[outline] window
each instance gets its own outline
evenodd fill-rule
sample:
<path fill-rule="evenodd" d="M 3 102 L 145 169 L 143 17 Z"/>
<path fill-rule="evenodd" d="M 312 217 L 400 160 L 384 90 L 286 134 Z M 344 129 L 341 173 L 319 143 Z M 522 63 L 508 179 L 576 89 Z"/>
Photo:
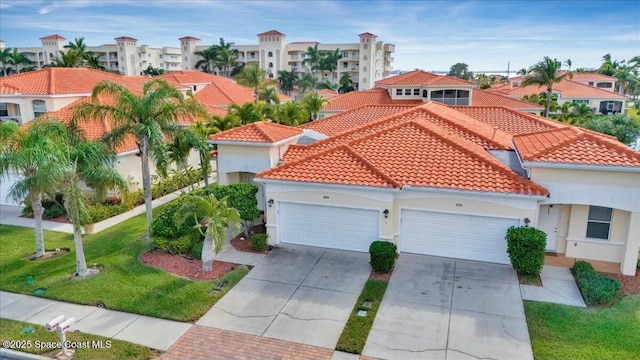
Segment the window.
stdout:
<path fill-rule="evenodd" d="M 578 100 L 573 100 L 573 103 L 578 104 L 583 104 L 581 103 L 588 104 L 589 104 L 589 100 L 587 99 L 576 99 Z"/>
<path fill-rule="evenodd" d="M 608 240 L 609 238 L 610 229 L 612 216 L 612 209 L 610 208 L 595 206 L 590 206 L 589 210 L 586 236 L 587 238 Z"/>
<path fill-rule="evenodd" d="M 612 87 L 612 83 L 608 82 L 600 82 L 596 84 L 596 87 L 601 88 L 610 88 Z"/>
<path fill-rule="evenodd" d="M 344 58 L 348 58 L 349 54 L 348 51 L 343 51 L 342 53 L 342 57 Z"/>
<path fill-rule="evenodd" d="M 271 62 L 269 62 L 268 66 L 269 68 L 273 68 L 273 63 Z"/>
<path fill-rule="evenodd" d="M 428 90 L 423 90 L 422 95 L 422 97 L 427 98 L 428 98 Z"/>
<path fill-rule="evenodd" d="M 364 59 L 365 61 L 368 60 L 368 56 L 366 55 L 364 55 L 363 57 L 363 61 Z"/>
<path fill-rule="evenodd" d="M 347 69 L 348 67 L 348 63 L 344 62 L 343 65 L 343 69 Z"/>
<path fill-rule="evenodd" d="M 34 117 L 38 117 L 38 116 L 43 114 L 47 112 L 46 108 L 46 104 L 45 101 L 39 100 L 35 100 L 32 102 L 34 113 Z"/>
<path fill-rule="evenodd" d="M 404 95 L 411 95 L 412 91 L 411 89 L 405 89 L 404 91 Z"/>
<path fill-rule="evenodd" d="M 273 57 L 273 52 L 269 51 L 268 53 L 268 57 Z"/>
<path fill-rule="evenodd" d="M 441 90 L 437 91 L 431 91 L 431 100 L 443 103 L 449 105 L 469 105 L 469 91 L 463 90 Z"/>
<path fill-rule="evenodd" d="M 609 101 L 607 104 L 607 110 L 610 111 L 614 110 L 614 103 L 613 101 Z"/>
<path fill-rule="evenodd" d="M 0 103 L 0 116 L 4 117 L 8 116 L 8 111 L 7 104 L 5 103 Z"/>
<path fill-rule="evenodd" d="M 416 88 L 417 89 L 413 89 L 413 95 L 415 96 L 419 96 L 420 94 L 420 89 Z"/>
<path fill-rule="evenodd" d="M 396 89 L 396 95 L 402 95 L 402 89 Z"/>
<path fill-rule="evenodd" d="M 594 82 L 593 81 L 589 81 L 588 84 L 589 86 L 593 86 L 594 84 Z"/>
<path fill-rule="evenodd" d="M 163 58 L 163 54 L 159 54 L 159 58 L 162 59 Z"/>

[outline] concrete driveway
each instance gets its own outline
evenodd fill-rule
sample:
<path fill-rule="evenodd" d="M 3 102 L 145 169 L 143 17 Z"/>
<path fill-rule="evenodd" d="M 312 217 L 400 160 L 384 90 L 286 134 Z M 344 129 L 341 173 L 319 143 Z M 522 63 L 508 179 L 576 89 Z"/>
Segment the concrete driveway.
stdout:
<path fill-rule="evenodd" d="M 517 276 L 510 266 L 409 254 L 401 254 L 389 284 L 363 351 L 363 355 L 386 359 L 444 359 L 448 360 L 487 359 L 533 359 L 532 351 Z"/>
<path fill-rule="evenodd" d="M 256 266 L 206 314 L 196 323 L 199 325 L 263 336 L 333 349 L 371 271 L 368 254 L 355 252 L 300 246 L 284 245 L 275 249 Z"/>

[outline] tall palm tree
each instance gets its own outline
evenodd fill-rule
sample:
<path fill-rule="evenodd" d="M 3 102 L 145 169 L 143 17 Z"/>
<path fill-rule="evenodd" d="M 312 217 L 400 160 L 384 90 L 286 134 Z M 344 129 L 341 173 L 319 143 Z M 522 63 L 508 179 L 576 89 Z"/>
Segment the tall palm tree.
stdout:
<path fill-rule="evenodd" d="M 212 263 L 215 257 L 224 247 L 226 240 L 227 232 L 230 227 L 236 232 L 240 230 L 240 214 L 237 210 L 228 206 L 226 199 L 217 200 L 213 195 L 203 196 L 189 195 L 183 202 L 174 215 L 174 221 L 178 227 L 182 226 L 187 219 L 192 218 L 196 218 L 197 229 L 201 231 L 201 226 L 205 227 L 204 236 L 204 242 L 202 252 L 202 271 L 208 272 L 212 270 Z"/>
<path fill-rule="evenodd" d="M 566 64 L 568 68 L 568 71 L 571 71 L 572 63 L 571 59 L 566 59 L 568 60 L 565 60 L 564 64 Z"/>
<path fill-rule="evenodd" d="M 21 52 L 19 52 L 17 48 L 13 48 L 11 52 L 9 54 L 8 58 L 6 59 L 8 63 L 14 65 L 15 67 L 15 72 L 18 73 L 20 72 L 20 66 L 23 64 L 30 64 L 31 62 L 25 54 Z"/>
<path fill-rule="evenodd" d="M 175 163 L 178 169 L 187 169 L 187 160 L 192 150 L 208 153 L 208 147 L 205 137 L 199 135 L 190 128 L 186 128 L 178 132 L 173 136 L 173 140 L 168 144 L 167 148 L 169 159 L 171 162 Z"/>
<path fill-rule="evenodd" d="M 213 73 L 215 68 L 215 61 L 217 56 L 217 52 L 216 47 L 212 46 L 208 48 L 203 50 L 197 51 L 193 54 L 200 56 L 202 58 L 195 64 L 195 68 L 207 73 Z"/>
<path fill-rule="evenodd" d="M 338 61 L 342 58 L 342 56 L 339 49 L 336 49 L 332 52 L 328 52 L 324 53 L 320 60 L 320 71 L 329 71 L 331 75 L 329 80 L 334 81 L 334 73 L 337 69 L 338 65 Z"/>
<path fill-rule="evenodd" d="M 239 120 L 242 125 L 265 120 L 265 119 L 273 117 L 274 113 L 274 110 L 272 106 L 268 104 L 262 102 L 257 104 L 249 102 L 247 102 L 241 105 L 236 104 L 232 104 L 229 109 L 229 113 L 233 114 Z"/>
<path fill-rule="evenodd" d="M 290 101 L 279 105 L 275 115 L 275 120 L 280 124 L 291 126 L 297 126 L 302 124 L 308 121 L 309 115 L 300 102 L 294 101 Z"/>
<path fill-rule="evenodd" d="M 209 130 L 211 135 L 213 134 L 231 129 L 242 125 L 242 123 L 235 111 L 230 111 L 224 116 L 214 115 L 206 122 L 206 126 Z"/>
<path fill-rule="evenodd" d="M 312 121 L 316 120 L 318 116 L 318 113 L 322 108 L 324 104 L 328 103 L 328 100 L 319 95 L 316 91 L 306 94 L 302 99 L 302 104 L 304 108 L 309 114 L 309 119 Z"/>
<path fill-rule="evenodd" d="M 73 225 L 76 256 L 76 278 L 85 278 L 93 273 L 87 268 L 82 239 L 82 228 L 92 221 L 87 210 L 87 203 L 85 193 L 82 187 L 83 182 L 100 193 L 106 192 L 107 188 L 117 188 L 123 191 L 126 187 L 126 183 L 115 168 L 116 155 L 104 142 L 90 142 L 82 141 L 73 145 L 74 141 L 69 141 L 68 155 L 66 159 L 66 168 L 60 185 L 63 191 L 63 203 L 69 222 Z"/>
<path fill-rule="evenodd" d="M 318 50 L 318 43 L 313 47 L 308 47 L 306 53 L 306 58 L 302 61 L 303 65 L 307 64 L 311 65 L 309 67 L 312 72 L 317 72 L 320 68 L 320 62 L 323 57 L 323 53 Z"/>
<path fill-rule="evenodd" d="M 152 206 L 150 164 L 150 156 L 161 173 L 166 171 L 168 160 L 166 149 L 166 137 L 174 135 L 184 130 L 178 125 L 179 118 L 206 116 L 206 112 L 202 106 L 191 98 L 187 100 L 180 91 L 163 80 L 159 79 L 154 79 L 144 84 L 142 94 L 138 95 L 121 85 L 116 83 L 105 81 L 100 83 L 93 89 L 91 102 L 86 102 L 77 107 L 73 117 L 73 121 L 94 121 L 101 122 L 107 119 L 111 119 L 113 123 L 112 131 L 105 135 L 104 140 L 114 148 L 124 143 L 127 138 L 134 137 L 140 152 L 147 225 L 146 237 L 150 240 L 150 228 L 152 220 Z M 114 99 L 113 103 L 104 103 L 99 101 L 103 94 Z"/>
<path fill-rule="evenodd" d="M 251 63 L 253 64 L 246 65 L 241 73 L 236 76 L 236 81 L 240 84 L 254 89 L 254 101 L 257 105 L 258 102 L 259 90 L 263 85 L 265 77 L 265 71 L 259 67 L 259 63 Z"/>
<path fill-rule="evenodd" d="M 9 61 L 11 50 L 10 48 L 6 48 L 0 51 L 0 62 L 2 65 L 3 72 L 3 76 L 7 76 L 7 66 L 9 63 Z"/>
<path fill-rule="evenodd" d="M 36 246 L 36 258 L 44 256 L 45 252 L 42 224 L 43 207 L 41 200 L 42 194 L 53 193 L 63 177 L 66 154 L 66 129 L 61 123 L 44 119 L 39 119 L 32 122 L 28 128 L 23 130 L 15 122 L 6 122 L 0 123 L 0 176 L 7 177 L 16 173 L 21 179 L 12 186 L 8 195 L 17 202 L 23 201 L 26 197 L 30 203 L 34 213 Z"/>
<path fill-rule="evenodd" d="M 543 60 L 534 65 L 529 69 L 528 73 L 522 82 L 522 86 L 524 87 L 532 85 L 536 85 L 546 87 L 546 96 L 545 111 L 544 115 L 548 116 L 550 108 L 553 88 L 553 85 L 562 81 L 567 77 L 572 78 L 572 73 L 570 72 L 559 74 L 559 71 L 561 67 L 561 62 L 556 59 L 552 59 L 546 55 Z"/>
<path fill-rule="evenodd" d="M 516 75 L 526 75 L 528 71 L 526 68 L 521 68 L 521 69 L 517 71 Z"/>
<path fill-rule="evenodd" d="M 289 95 L 293 89 L 298 78 L 294 70 L 288 71 L 284 70 L 280 70 L 277 74 L 278 76 L 279 88 L 284 94 Z"/>
<path fill-rule="evenodd" d="M 71 49 L 66 52 L 60 51 L 59 56 L 51 66 L 56 67 L 82 67 L 84 63 L 84 60 L 80 54 L 74 50 Z"/>
<path fill-rule="evenodd" d="M 100 70 L 105 70 L 106 68 L 99 63 L 100 61 L 100 56 L 95 54 L 91 52 L 90 52 L 86 54 L 85 59 L 86 66 L 89 68 Z"/>
<path fill-rule="evenodd" d="M 342 94 L 349 92 L 356 90 L 355 89 L 353 85 L 353 82 L 350 75 L 348 74 L 343 74 L 339 80 L 339 83 L 340 87 L 338 88 L 338 92 Z"/>
<path fill-rule="evenodd" d="M 190 126 L 190 130 L 194 133 L 201 139 L 202 143 L 197 149 L 199 154 L 200 166 L 201 171 L 205 187 L 209 186 L 209 176 L 211 171 L 210 156 L 211 146 L 207 142 L 208 136 L 213 133 L 204 121 L 198 120 Z"/>
<path fill-rule="evenodd" d="M 302 77 L 298 79 L 297 84 L 300 94 L 304 95 L 308 90 L 315 90 L 317 87 L 319 83 L 318 79 L 314 74 L 310 72 L 306 72 Z"/>
<path fill-rule="evenodd" d="M 268 104 L 274 105 L 280 103 L 280 100 L 278 96 L 277 91 L 274 87 L 263 87 L 260 92 L 259 95 L 259 100 L 263 101 Z"/>
<path fill-rule="evenodd" d="M 222 75 L 229 78 L 233 67 L 237 65 L 238 50 L 231 47 L 235 44 L 232 42 L 225 42 L 223 38 L 220 38 L 220 43 L 217 45 L 213 45 L 214 50 L 215 54 L 214 64 L 220 71 Z"/>
<path fill-rule="evenodd" d="M 81 58 L 85 59 L 89 52 L 87 52 L 87 47 L 85 42 L 84 44 L 84 37 L 80 37 L 82 38 L 75 38 L 73 42 L 70 41 L 67 45 L 64 45 L 64 49 L 65 48 L 75 51 L 78 55 Z"/>

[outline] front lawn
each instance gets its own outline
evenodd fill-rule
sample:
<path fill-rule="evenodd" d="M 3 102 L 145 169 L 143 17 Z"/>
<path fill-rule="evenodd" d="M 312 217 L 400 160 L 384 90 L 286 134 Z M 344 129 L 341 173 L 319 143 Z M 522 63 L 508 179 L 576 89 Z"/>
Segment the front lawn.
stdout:
<path fill-rule="evenodd" d="M 47 289 L 42 296 L 47 298 L 82 304 L 94 305 L 101 302 L 111 309 L 180 321 L 195 321 L 208 311 L 223 294 L 213 297 L 208 294 L 218 281 L 190 281 L 140 263 L 139 256 L 155 246 L 152 242 L 145 242 L 140 239 L 145 230 L 145 219 L 142 214 L 96 234 L 84 237 L 84 248 L 88 266 L 97 263 L 105 268 L 95 277 L 80 281 L 72 281 L 68 278 L 75 270 L 75 256 L 72 235 L 57 232 L 45 231 L 45 245 L 47 249 L 71 247 L 72 251 L 58 257 L 46 260 L 32 261 L 26 259 L 35 252 L 34 230 L 30 228 L 0 225 L 0 290 L 28 294 L 39 288 Z M 246 267 L 240 266 L 224 277 L 228 284 L 225 290 L 232 288 L 248 271 Z M 33 285 L 28 285 L 26 280 L 28 276 L 33 276 Z"/>
<path fill-rule="evenodd" d="M 119 360 L 136 359 L 143 360 L 155 358 L 157 353 L 149 348 L 141 345 L 134 344 L 124 341 L 107 338 L 95 335 L 86 334 L 76 331 L 66 333 L 66 340 L 70 342 L 87 344 L 89 348 L 77 348 L 72 359 L 93 359 L 100 360 L 115 359 Z M 48 331 L 42 326 L 30 324 L 23 322 L 4 319 L 0 319 L 0 328 L 2 331 L 0 334 L 0 340 L 16 341 L 19 346 L 15 348 L 7 347 L 17 351 L 35 354 L 45 354 L 51 352 L 56 353 L 60 351 L 53 348 L 54 344 L 60 341 L 58 333 Z M 27 327 L 34 329 L 34 331 L 29 333 L 24 333 L 23 329 Z"/>
<path fill-rule="evenodd" d="M 631 295 L 623 298 L 610 307 L 595 307 L 586 309 L 568 306 L 535 302 L 525 302 L 525 309 L 534 355 L 537 360 L 554 359 L 640 359 L 640 295 Z"/>

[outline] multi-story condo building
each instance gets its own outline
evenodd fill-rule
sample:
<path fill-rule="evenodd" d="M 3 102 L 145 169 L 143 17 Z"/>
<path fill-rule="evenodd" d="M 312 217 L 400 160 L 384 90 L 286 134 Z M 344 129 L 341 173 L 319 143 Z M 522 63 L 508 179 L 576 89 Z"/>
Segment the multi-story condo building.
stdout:
<path fill-rule="evenodd" d="M 279 70 L 295 71 L 299 76 L 305 72 L 309 65 L 306 61 L 308 59 L 307 48 L 317 46 L 318 50 L 334 52 L 337 48 L 341 56 L 335 73 L 326 71 L 321 74 L 321 80 L 330 80 L 336 82 L 343 74 L 349 74 L 357 90 L 366 90 L 372 88 L 376 81 L 388 77 L 393 69 L 392 65 L 393 59 L 392 54 L 395 50 L 395 46 L 378 40 L 376 35 L 367 32 L 359 35 L 359 41 L 355 43 L 342 43 L 326 44 L 315 42 L 298 42 L 286 43 L 286 35 L 276 30 L 272 30 L 258 34 L 258 45 L 234 45 L 233 48 L 238 50 L 238 61 L 244 63 L 258 63 L 266 72 L 268 78 L 275 79 Z M 201 40 L 191 36 L 180 37 L 182 56 L 182 69 L 187 70 L 192 70 L 201 58 L 195 52 L 203 50 L 210 46 L 200 44 Z"/>
<path fill-rule="evenodd" d="M 179 48 L 173 47 L 152 48 L 147 45 L 138 45 L 137 39 L 125 35 L 114 39 L 116 43 L 97 46 L 87 46 L 86 51 L 90 52 L 99 57 L 99 65 L 108 70 L 117 71 L 124 75 L 138 75 L 150 65 L 155 68 L 159 68 L 168 71 L 174 71 L 181 70 L 182 55 Z M 31 65 L 39 69 L 55 61 L 59 56 L 61 51 L 68 51 L 64 47 L 67 43 L 66 38 L 57 34 L 40 38 L 41 42 L 41 47 L 17 47 L 18 51 L 23 53 L 32 63 Z M 6 42 L 0 41 L 0 50 L 6 46 Z"/>

